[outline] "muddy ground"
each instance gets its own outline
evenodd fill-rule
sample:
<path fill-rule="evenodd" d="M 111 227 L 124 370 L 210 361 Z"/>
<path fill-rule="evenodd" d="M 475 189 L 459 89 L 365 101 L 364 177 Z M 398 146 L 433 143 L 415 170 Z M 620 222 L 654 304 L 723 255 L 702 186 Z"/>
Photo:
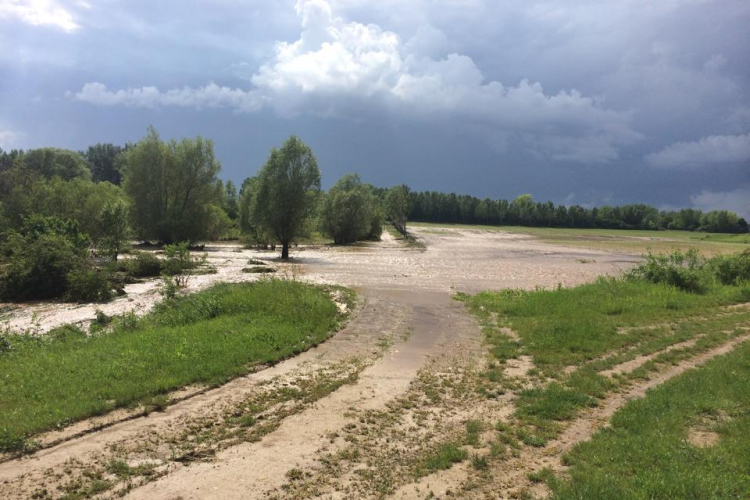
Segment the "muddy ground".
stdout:
<path fill-rule="evenodd" d="M 461 435 L 466 421 L 499 422 L 513 413 L 513 391 L 488 398 L 477 390 L 487 357 L 479 324 L 451 296 L 458 291 L 471 293 L 487 289 L 568 286 L 590 281 L 603 274 L 617 275 L 638 260 L 628 255 L 553 246 L 524 235 L 448 228 L 439 231 L 414 230 L 427 245 L 427 251 L 406 248 L 385 233 L 382 242 L 344 248 L 320 247 L 295 249 L 292 264 L 280 263 L 274 254 L 241 249 L 232 245 L 208 245 L 208 259 L 218 274 L 195 277 L 189 285 L 194 291 L 219 281 L 240 281 L 258 278 L 240 271 L 251 257 L 266 260 L 283 275 L 313 282 L 343 284 L 359 291 L 359 304 L 349 324 L 328 341 L 302 355 L 212 389 L 194 387 L 173 396 L 175 402 L 164 410 L 143 415 L 137 409 L 92 419 L 40 438 L 41 451 L 19 459 L 6 458 L 0 465 L 0 498 L 120 497 L 149 499 L 356 498 L 429 498 L 449 496 L 484 498 L 517 498 L 524 491 L 544 495 L 543 487 L 529 482 L 527 474 L 543 466 L 558 467 L 559 454 L 590 434 L 631 396 L 642 395 L 645 385 L 669 378 L 737 344 L 723 345 L 674 367 L 651 381 L 619 393 L 573 423 L 560 440 L 546 447 L 515 449 L 502 461 L 480 474 L 468 459 L 444 472 L 425 473 L 420 464 L 436 445 Z M 86 322 L 94 316 L 95 307 L 42 304 L 18 307 L 7 314 L 6 324 L 15 330 L 34 327 L 39 333 L 65 322 Z M 126 297 L 100 307 L 106 314 L 148 310 L 159 298 L 156 281 L 130 286 Z M 506 376 L 519 386 L 533 382 L 525 379 L 530 359 L 519 359 L 505 366 Z M 472 453 L 485 453 L 487 429 L 473 445 Z M 615 367 L 624 372 L 636 367 Z"/>
<path fill-rule="evenodd" d="M 356 288 L 387 290 L 426 290 L 444 292 L 459 291 L 474 292 L 488 289 L 550 287 L 560 284 L 572 285 L 591 280 L 600 274 L 616 274 L 638 259 L 630 255 L 547 245 L 527 235 L 446 228 L 437 233 L 432 229 L 415 228 L 414 233 L 427 243 L 428 251 L 424 252 L 406 249 L 385 231 L 381 242 L 344 247 L 320 246 L 294 248 L 289 265 L 280 263 L 277 252 L 249 250 L 232 243 L 211 243 L 204 248 L 207 262 L 217 273 L 191 276 L 186 292 L 197 291 L 219 282 L 252 281 L 260 276 L 242 272 L 250 259 L 258 259 L 275 266 L 281 274 L 318 283 L 341 284 Z M 160 300 L 160 280 L 152 279 L 125 286 L 126 295 L 105 304 L 62 304 L 54 301 L 29 304 L 0 304 L 0 328 L 33 333 L 43 333 L 57 326 L 70 323 L 85 326 L 94 318 L 97 310 L 109 315 L 117 315 L 132 311 L 142 315 Z"/>

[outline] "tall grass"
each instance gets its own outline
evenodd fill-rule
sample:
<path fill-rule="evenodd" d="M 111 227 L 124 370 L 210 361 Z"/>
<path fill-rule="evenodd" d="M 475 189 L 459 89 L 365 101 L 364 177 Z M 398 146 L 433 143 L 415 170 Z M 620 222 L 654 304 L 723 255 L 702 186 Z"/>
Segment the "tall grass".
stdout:
<path fill-rule="evenodd" d="M 199 293 L 163 302 L 151 313 L 140 319 L 130 315 L 115 321 L 111 332 L 88 336 L 73 327 L 58 329 L 46 338 L 8 337 L 10 345 L 0 356 L 0 451 L 22 448 L 27 438 L 38 432 L 63 426 L 76 420 L 103 413 L 117 407 L 134 405 L 153 397 L 190 384 L 217 384 L 247 372 L 253 365 L 275 361 L 304 350 L 328 337 L 335 329 L 340 319 L 337 307 L 322 288 L 288 281 L 266 280 L 249 284 L 221 284 Z"/>

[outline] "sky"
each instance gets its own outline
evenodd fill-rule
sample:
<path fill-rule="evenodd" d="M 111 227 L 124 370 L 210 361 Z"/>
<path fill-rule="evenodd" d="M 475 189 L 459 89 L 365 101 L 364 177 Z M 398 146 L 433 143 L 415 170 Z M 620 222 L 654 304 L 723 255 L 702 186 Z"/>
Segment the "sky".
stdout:
<path fill-rule="evenodd" d="M 750 218 L 750 2 L 744 0 L 507 1 L 503 0 L 178 0 L 0 0 L 0 146 L 4 149 L 52 146 L 79 150 L 99 142 L 123 143 L 138 141 L 152 124 L 164 139 L 202 136 L 213 140 L 224 178 L 238 183 L 259 171 L 271 148 L 295 133 L 316 152 L 326 188 L 347 172 L 359 172 L 364 181 L 384 187 L 405 183 L 418 190 L 434 190 L 510 200 L 525 192 L 542 201 L 585 205 L 648 203 L 661 208 L 729 209 Z"/>

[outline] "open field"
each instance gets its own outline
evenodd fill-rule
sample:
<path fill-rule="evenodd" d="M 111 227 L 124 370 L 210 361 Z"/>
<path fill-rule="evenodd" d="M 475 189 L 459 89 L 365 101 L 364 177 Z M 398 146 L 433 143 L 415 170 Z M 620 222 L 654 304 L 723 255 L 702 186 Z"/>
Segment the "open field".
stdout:
<path fill-rule="evenodd" d="M 410 227 L 419 228 L 424 232 L 436 232 L 446 234 L 445 228 L 452 228 L 464 230 L 493 231 L 530 235 L 550 244 L 629 253 L 638 255 L 643 254 L 650 250 L 656 253 L 668 252 L 676 250 L 685 251 L 694 247 L 707 256 L 738 252 L 750 247 L 750 234 L 740 234 L 708 233 L 670 230 L 664 231 L 630 230 L 549 228 L 508 226 L 492 226 L 411 222 Z"/>
<path fill-rule="evenodd" d="M 705 370 L 709 388 L 747 370 L 750 289 L 745 285 L 712 285 L 697 295 L 659 284 L 615 279 L 640 261 L 627 253 L 549 243 L 526 234 L 470 228 L 414 225 L 410 228 L 426 249 L 412 248 L 385 232 L 382 241 L 345 247 L 300 246 L 289 265 L 261 252 L 223 245 L 220 251 L 206 248 L 217 275 L 231 281 L 257 281 L 257 276 L 240 272 L 248 258 L 259 258 L 288 278 L 313 283 L 355 288 L 360 301 L 346 327 L 321 344 L 303 335 L 283 344 L 308 350 L 268 368 L 247 372 L 247 363 L 237 362 L 246 348 L 201 338 L 214 327 L 199 317 L 191 344 L 207 340 L 203 348 L 232 351 L 225 368 L 198 381 L 175 381 L 164 395 L 147 413 L 116 410 L 35 436 L 38 450 L 19 460 L 7 455 L 0 465 L 0 498 L 250 498 L 296 499 L 307 498 L 586 498 L 590 490 L 632 499 L 667 491 L 680 498 L 680 490 L 658 490 L 663 481 L 688 481 L 680 473 L 694 466 L 706 472 L 693 482 L 715 498 L 747 495 L 747 484 L 729 479 L 742 469 L 747 402 L 746 385 L 713 391 L 706 387 L 694 403 L 687 400 L 699 374 Z M 645 440 L 651 442 L 656 460 L 675 464 L 674 474 L 650 475 L 650 484 L 634 484 L 627 475 L 617 476 L 625 459 L 608 464 L 608 447 L 634 454 L 630 472 L 648 471 L 648 455 L 636 455 Z M 321 308 L 312 324 L 296 319 L 290 323 L 326 337 L 339 314 L 327 300 L 311 299 L 313 305 L 289 311 L 304 316 Z M 165 352 L 179 352 L 185 331 L 174 325 L 148 329 L 166 335 Z M 638 431 L 649 425 L 648 415 L 678 423 L 658 440 Z M 15 326 L 31 319 L 35 305 L 10 311 Z M 223 339 L 234 314 L 216 317 L 216 336 Z M 251 321 L 248 338 L 269 328 L 261 321 Z M 709 446 L 689 444 L 695 432 L 711 442 Z M 143 307 L 144 325 L 161 314 Z M 709 470 L 712 459 L 731 466 L 725 470 Z M 58 321 L 50 308 L 45 325 Z M 237 376 L 217 388 L 204 386 Z M 283 318 L 288 306 L 275 310 Z M 93 316 L 80 315 L 82 325 Z"/>

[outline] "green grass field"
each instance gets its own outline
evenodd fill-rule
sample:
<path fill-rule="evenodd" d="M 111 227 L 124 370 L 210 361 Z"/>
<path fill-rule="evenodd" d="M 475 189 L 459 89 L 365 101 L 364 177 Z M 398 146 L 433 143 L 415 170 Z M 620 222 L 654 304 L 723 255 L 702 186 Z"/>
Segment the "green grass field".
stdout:
<path fill-rule="evenodd" d="M 616 230 L 602 229 L 579 229 L 473 225 L 411 222 L 410 227 L 418 228 L 434 234 L 441 234 L 440 228 L 453 228 L 473 230 L 507 232 L 534 236 L 545 242 L 553 244 L 602 250 L 608 250 L 636 254 L 646 253 L 649 249 L 657 253 L 677 250 L 684 251 L 694 247 L 707 256 L 739 252 L 750 247 L 750 234 L 730 234 L 681 231 Z M 442 233 L 449 235 L 447 231 Z"/>
<path fill-rule="evenodd" d="M 561 481 L 553 479 L 550 483 L 554 500 L 593 499 L 745 499 L 750 498 L 750 379 L 750 343 L 746 343 L 730 354 L 713 360 L 702 367 L 688 372 L 652 390 L 645 398 L 631 402 L 612 417 L 610 427 L 605 428 L 590 441 L 579 444 L 565 458 L 571 466 L 569 479 Z M 696 442 L 689 440 L 691 431 L 712 435 L 712 439 Z"/>
<path fill-rule="evenodd" d="M 750 254 L 746 253 L 694 261 L 689 268 L 683 257 L 672 259 L 652 257 L 621 278 L 599 278 L 596 282 L 571 288 L 491 291 L 470 295 L 456 295 L 480 319 L 488 348 L 493 358 L 486 373 L 487 383 L 481 390 L 488 394 L 511 390 L 515 393 L 515 411 L 510 429 L 515 438 L 530 446 L 542 447 L 562 432 L 585 408 L 597 406 L 599 401 L 668 366 L 747 334 L 750 323 L 750 307 L 726 307 L 750 302 Z M 528 359 L 526 374 L 507 377 L 504 367 L 512 359 Z M 635 360 L 627 370 L 612 370 Z"/>
<path fill-rule="evenodd" d="M 117 407 L 133 406 L 189 384 L 219 384 L 249 371 L 254 365 L 273 362 L 307 349 L 329 337 L 343 319 L 325 289 L 289 281 L 264 280 L 247 284 L 221 284 L 204 291 L 162 303 L 152 312 L 140 319 L 128 315 L 115 321 L 111 330 L 89 336 L 74 327 L 63 327 L 43 337 L 10 336 L 0 354 L 0 451 L 21 450 L 35 433 L 64 426 L 79 419 L 105 413 Z"/>

